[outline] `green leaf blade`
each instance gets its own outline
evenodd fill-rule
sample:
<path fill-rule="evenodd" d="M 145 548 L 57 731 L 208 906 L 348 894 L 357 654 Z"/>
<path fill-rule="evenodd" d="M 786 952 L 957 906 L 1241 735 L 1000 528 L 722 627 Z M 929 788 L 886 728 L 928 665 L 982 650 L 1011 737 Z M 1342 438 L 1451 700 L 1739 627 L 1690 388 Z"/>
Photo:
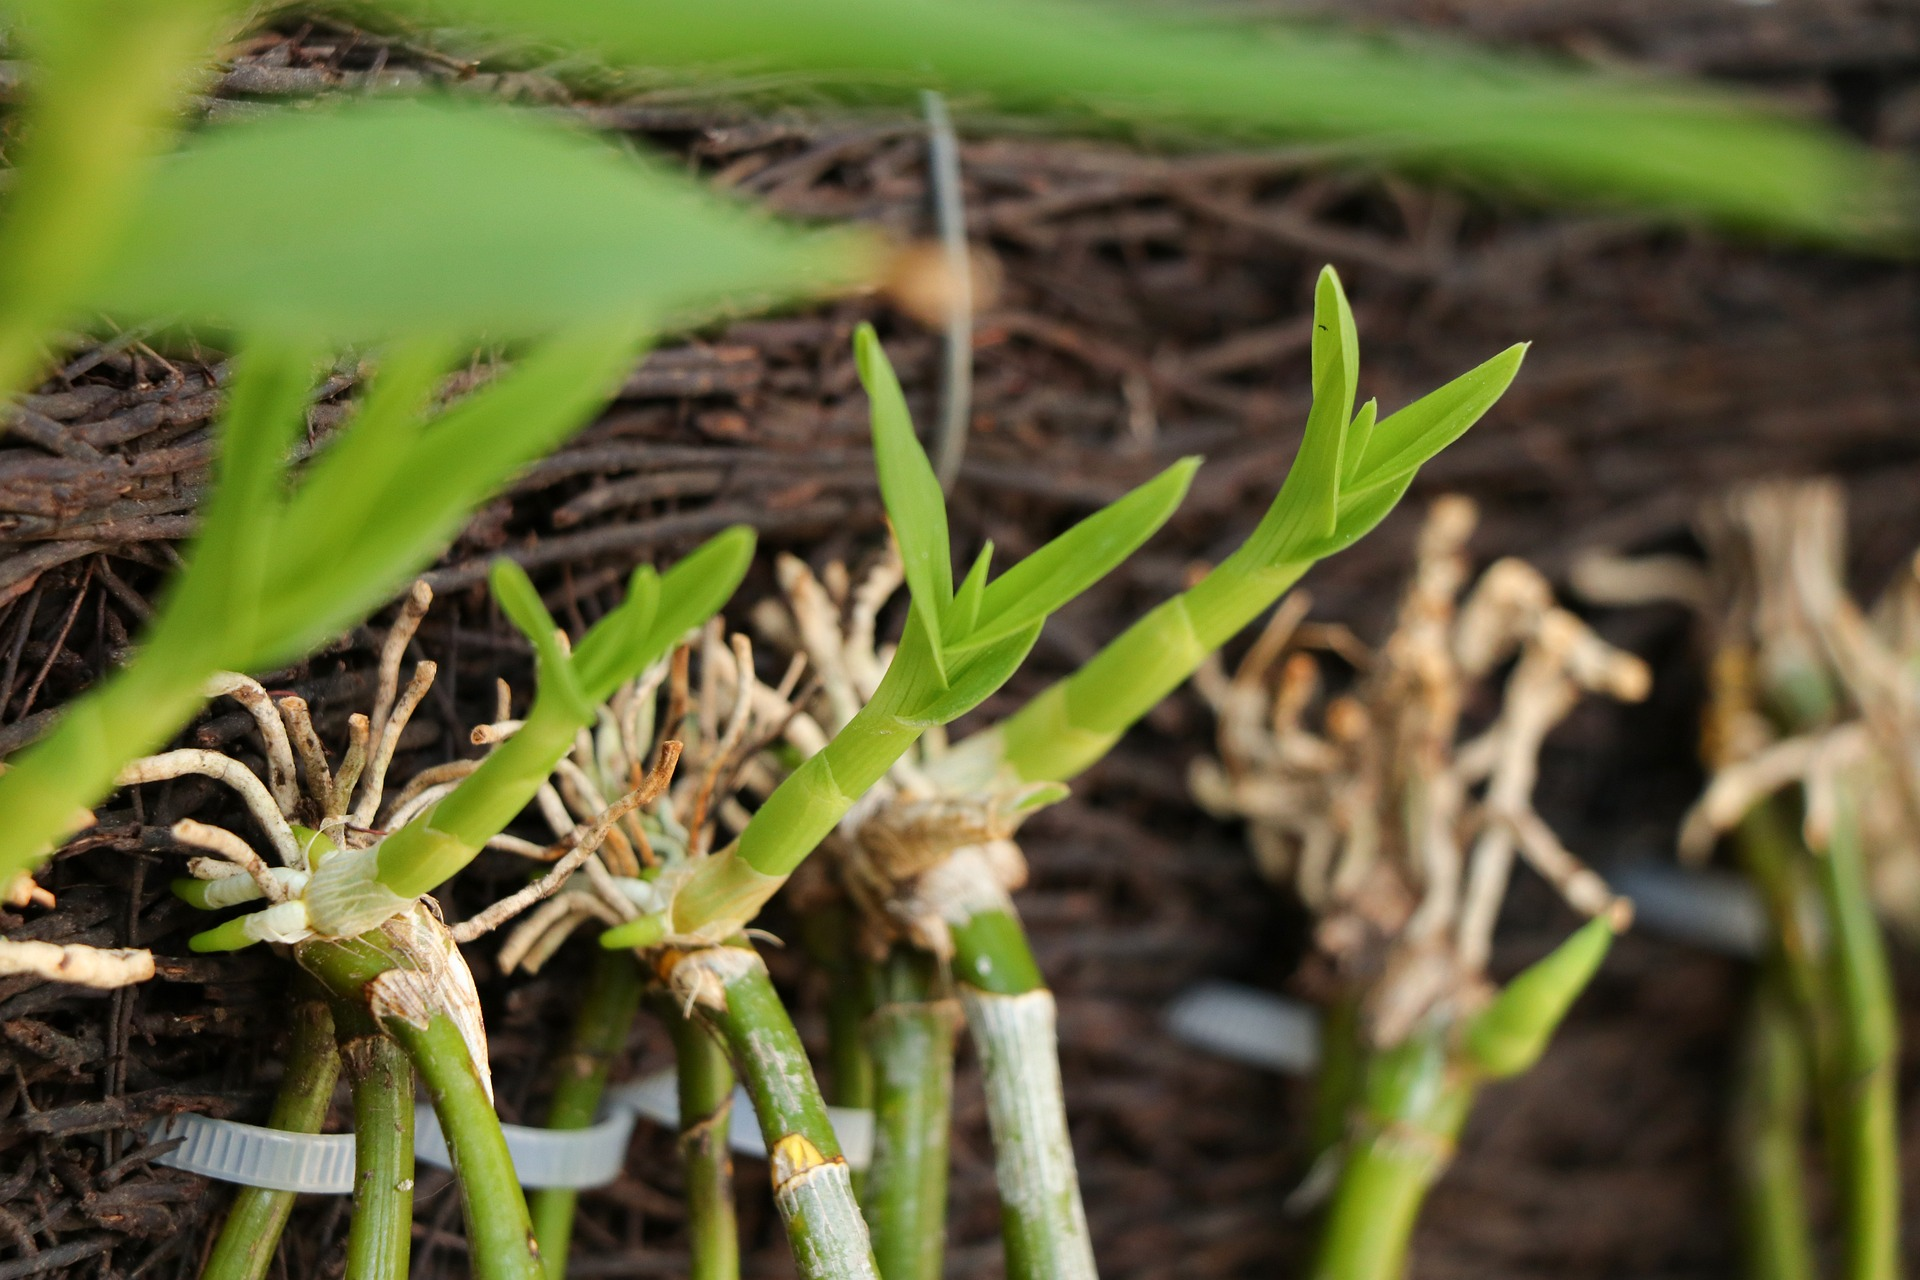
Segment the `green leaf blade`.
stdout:
<path fill-rule="evenodd" d="M 1078 523 L 1012 567 L 985 588 L 977 623 L 964 640 L 949 647 L 957 651 L 972 651 L 997 644 L 1043 621 L 1046 617 L 1111 571 L 1163 525 L 1184 499 L 1200 460 L 1191 456 L 1168 467 L 1157 476 Z"/>
<path fill-rule="evenodd" d="M 944 673 L 940 622 L 953 600 L 951 544 L 944 497 L 934 471 L 915 432 L 900 383 L 872 327 L 863 323 L 855 333 L 855 355 L 859 376 L 870 400 L 872 439 L 879 484 L 899 549 L 916 617 L 927 632 L 934 659 Z"/>
<path fill-rule="evenodd" d="M 1354 476 L 1353 487 L 1363 488 L 1388 482 L 1411 473 L 1470 429 L 1502 396 L 1517 376 L 1530 344 L 1520 342 L 1379 422 L 1373 429 L 1368 445 Z"/>

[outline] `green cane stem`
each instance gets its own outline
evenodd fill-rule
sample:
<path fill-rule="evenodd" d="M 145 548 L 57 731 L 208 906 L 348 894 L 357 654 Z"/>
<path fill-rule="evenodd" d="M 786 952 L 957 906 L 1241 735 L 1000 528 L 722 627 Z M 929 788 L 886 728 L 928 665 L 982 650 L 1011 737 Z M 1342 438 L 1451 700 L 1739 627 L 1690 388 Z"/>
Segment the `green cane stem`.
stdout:
<path fill-rule="evenodd" d="M 1239 549 L 1190 590 L 1152 609 L 1071 675 L 1045 690 L 998 727 L 1005 762 L 1022 781 L 1068 781 L 1104 757 L 1126 731 L 1186 681 L 1205 659 L 1243 629 L 1299 580 L 1312 561 L 1263 565 L 1261 550 L 1250 544 Z"/>
<path fill-rule="evenodd" d="M 1794 1003 L 1777 962 L 1765 965 L 1747 1010 L 1734 1098 L 1733 1140 L 1746 1275 L 1753 1280 L 1813 1280 L 1817 1274 L 1807 1213 L 1803 1172 L 1802 1138 L 1809 1112 L 1808 1084 L 1809 1056 Z"/>
<path fill-rule="evenodd" d="M 826 1105 L 798 1035 L 757 953 L 729 946 L 698 953 L 681 964 L 705 964 L 724 991 L 724 1008 L 700 1007 L 726 1044 L 749 1094 L 769 1150 L 774 1197 L 802 1280 L 880 1280 L 866 1225 L 854 1197 L 848 1167 L 830 1123 Z"/>
<path fill-rule="evenodd" d="M 559 1061 L 546 1126 L 554 1130 L 574 1130 L 588 1128 L 596 1121 L 611 1068 L 628 1041 L 644 987 L 643 974 L 631 954 L 604 952 L 596 955 L 586 993 L 576 1013 L 566 1048 Z M 564 1280 L 579 1194 L 575 1188 L 544 1188 L 532 1194 L 529 1207 L 542 1262 L 550 1280 Z"/>
<path fill-rule="evenodd" d="M 1852 802 L 1843 787 L 1824 854 L 1817 859 L 1820 888 L 1831 929 L 1829 992 L 1844 1015 L 1837 1020 L 1832 1104 L 1836 1121 L 1834 1146 L 1842 1228 L 1843 1275 L 1849 1280 L 1897 1280 L 1900 1275 L 1900 1180 L 1896 1078 L 1898 1045 L 1897 1016 L 1884 942 L 1869 893 Z"/>
<path fill-rule="evenodd" d="M 953 928 L 952 972 L 961 993 L 971 1037 L 981 1060 L 1001 1205 L 1003 1244 L 1009 1280 L 1094 1280 L 1097 1274 L 1071 1143 L 1058 1058 L 1055 1003 L 1040 974 L 1020 921 L 1009 907 L 982 910 Z"/>
<path fill-rule="evenodd" d="M 495 1108 L 456 1024 L 444 1013 L 432 1012 L 421 1025 L 395 1013 L 380 1019 L 380 1027 L 403 1049 L 426 1088 L 446 1140 L 466 1217 L 472 1274 L 480 1280 L 544 1280 L 528 1211 Z M 416 967 L 384 932 L 343 940 L 314 939 L 298 945 L 295 954 L 300 966 L 320 980 L 335 1000 L 337 1022 L 343 1007 L 369 1008 L 370 983 L 391 970 Z"/>
<path fill-rule="evenodd" d="M 292 1133 L 318 1133 L 324 1123 L 340 1068 L 331 1013 L 324 999 L 301 999 L 294 1008 L 293 1033 L 284 1075 L 268 1123 L 271 1128 Z M 202 1272 L 202 1280 L 262 1280 L 271 1264 L 296 1196 L 292 1192 L 245 1186 L 237 1195 Z"/>
<path fill-rule="evenodd" d="M 1364 1052 L 1361 1037 L 1360 1000 L 1350 995 L 1337 998 L 1325 1009 L 1320 1028 L 1320 1056 L 1315 1080 L 1310 1145 L 1310 1159 L 1317 1161 L 1337 1147 L 1345 1136 L 1364 1081 Z"/>
<path fill-rule="evenodd" d="M 379 879 L 400 897 L 416 897 L 430 891 L 466 866 L 485 843 L 501 831 L 529 804 L 550 775 L 555 762 L 572 749 L 576 732 L 585 722 L 557 700 L 538 699 L 521 728 L 483 760 L 478 769 L 422 819 L 412 822 L 382 843 L 379 853 Z"/>
<path fill-rule="evenodd" d="M 739 1273 L 739 1244 L 729 1145 L 730 1117 L 735 1079 L 726 1049 L 702 1021 L 684 1016 L 680 1009 L 670 1004 L 660 1011 L 675 1045 L 680 1127 L 678 1143 L 685 1181 L 690 1251 L 690 1280 L 737 1280 Z"/>
<path fill-rule="evenodd" d="M 959 1013 L 935 958 L 915 948 L 897 946 L 871 976 L 876 992 L 867 1033 L 875 1074 L 873 1103 L 875 1134 L 873 1157 L 862 1201 L 881 1275 L 887 1280 L 939 1280 L 943 1270 L 954 1048 Z"/>
<path fill-rule="evenodd" d="M 385 1026 L 413 1060 L 441 1124 L 461 1190 L 473 1275 L 480 1280 L 542 1280 L 543 1272 L 529 1214 L 496 1111 L 456 1025 L 446 1015 L 435 1015 L 424 1028 L 400 1018 L 387 1018 Z"/>
<path fill-rule="evenodd" d="M 356 1164 L 352 1218 L 349 1232 L 346 1275 L 351 1280 L 405 1280 L 409 1269 L 415 1168 L 414 1151 L 414 1070 L 403 1048 L 385 1034 L 363 1005 L 343 1001 L 335 1013 L 353 1101 Z"/>
<path fill-rule="evenodd" d="M 826 1001 L 829 1075 L 825 1095 L 834 1106 L 871 1111 L 874 1104 L 875 1068 L 867 1039 L 867 1019 L 872 1007 L 872 990 L 854 948 L 854 919 L 845 902 L 837 900 L 814 906 L 803 914 L 800 927 L 802 943 L 812 964 L 826 975 L 828 986 Z M 854 1170 L 851 1177 L 857 1198 L 865 1195 L 868 1171 Z"/>
<path fill-rule="evenodd" d="M 1372 1055 L 1366 1065 L 1361 1104 L 1309 1275 L 1315 1280 L 1399 1280 L 1404 1271 L 1409 1241 L 1426 1194 L 1449 1161 L 1476 1090 L 1450 1062 L 1444 1035 L 1428 1031 L 1393 1049 Z"/>
<path fill-rule="evenodd" d="M 1313 1280 L 1397 1280 L 1404 1273 L 1408 1244 L 1426 1194 L 1447 1166 L 1480 1082 L 1520 1075 L 1537 1063 L 1576 998 L 1588 986 L 1612 945 L 1613 921 L 1602 917 L 1589 921 L 1550 953 L 1519 974 L 1464 1023 L 1438 1015 L 1399 1045 L 1362 1051 L 1357 1105 L 1349 1121 L 1342 1162 L 1311 1273 Z"/>

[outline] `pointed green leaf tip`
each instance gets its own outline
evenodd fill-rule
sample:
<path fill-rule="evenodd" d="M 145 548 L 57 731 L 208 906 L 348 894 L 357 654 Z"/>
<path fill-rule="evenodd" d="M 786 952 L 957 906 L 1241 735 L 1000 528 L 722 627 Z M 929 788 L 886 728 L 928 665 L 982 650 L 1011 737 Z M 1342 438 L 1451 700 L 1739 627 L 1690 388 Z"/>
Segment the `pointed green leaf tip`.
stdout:
<path fill-rule="evenodd" d="M 1180 505 L 1202 460 L 1188 456 L 1039 548 L 986 587 L 972 631 L 948 645 L 949 652 L 969 651 L 995 644 L 1038 623 L 1107 574 L 1158 530 Z"/>
<path fill-rule="evenodd" d="M 915 616 L 928 635 L 932 657 L 944 685 L 946 674 L 940 625 L 953 599 L 951 551 L 944 497 L 934 471 L 916 435 L 900 384 L 871 325 L 861 324 L 854 337 L 857 372 L 870 400 L 873 449 L 882 496 L 898 544 Z"/>
<path fill-rule="evenodd" d="M 1466 1031 L 1465 1048 L 1472 1061 L 1494 1079 L 1521 1074 L 1537 1062 L 1574 1000 L 1587 986 L 1610 949 L 1615 930 L 1605 916 L 1590 921 L 1547 956 L 1516 976 L 1473 1020 Z"/>

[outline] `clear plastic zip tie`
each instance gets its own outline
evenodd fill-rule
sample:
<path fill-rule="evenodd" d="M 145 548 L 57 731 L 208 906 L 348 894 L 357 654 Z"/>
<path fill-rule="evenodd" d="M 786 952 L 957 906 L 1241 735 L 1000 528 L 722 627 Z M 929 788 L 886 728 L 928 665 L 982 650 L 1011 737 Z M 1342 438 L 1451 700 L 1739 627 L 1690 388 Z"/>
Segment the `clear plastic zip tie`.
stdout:
<path fill-rule="evenodd" d="M 191 1113 L 157 1119 L 147 1130 L 150 1143 L 180 1142 L 178 1146 L 157 1158 L 155 1163 L 223 1181 L 269 1189 L 311 1194 L 349 1194 L 353 1187 L 355 1154 L 353 1134 L 298 1134 Z M 501 1127 L 523 1187 L 590 1189 L 614 1182 L 623 1167 L 636 1117 L 676 1129 L 679 1123 L 675 1073 L 670 1069 L 608 1091 L 599 1122 L 586 1129 L 564 1130 L 505 1124 Z M 829 1107 L 829 1115 L 849 1164 L 859 1170 L 869 1163 L 872 1145 L 872 1114 L 864 1110 Z M 431 1107 L 416 1107 L 415 1159 L 443 1169 L 453 1167 L 444 1136 Z M 735 1090 L 729 1144 L 738 1155 L 765 1157 L 765 1145 L 746 1093 Z"/>

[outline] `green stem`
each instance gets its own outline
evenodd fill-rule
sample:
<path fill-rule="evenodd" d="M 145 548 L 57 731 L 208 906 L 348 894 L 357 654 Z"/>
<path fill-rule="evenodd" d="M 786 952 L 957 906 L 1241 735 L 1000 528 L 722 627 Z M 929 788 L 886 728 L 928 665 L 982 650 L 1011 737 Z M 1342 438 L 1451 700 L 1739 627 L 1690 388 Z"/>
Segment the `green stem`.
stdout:
<path fill-rule="evenodd" d="M 1319 1066 L 1316 1074 L 1309 1153 L 1315 1162 L 1336 1148 L 1344 1138 L 1364 1080 L 1364 1054 L 1361 1040 L 1360 1001 L 1356 995 L 1343 995 L 1327 1006 L 1321 1025 Z"/>
<path fill-rule="evenodd" d="M 702 1021 L 685 1017 L 676 1006 L 661 1011 L 675 1044 L 680 1121 L 679 1147 L 685 1179 L 691 1257 L 690 1280 L 737 1280 L 739 1273 L 739 1245 L 728 1140 L 735 1077 L 725 1048 Z"/>
<path fill-rule="evenodd" d="M 1312 1280 L 1397 1280 L 1403 1274 L 1409 1241 L 1425 1195 L 1449 1161 L 1476 1090 L 1468 1078 L 1450 1063 L 1444 1035 L 1430 1030 L 1393 1049 L 1368 1056 L 1358 1128 L 1348 1146 L 1310 1273 Z"/>
<path fill-rule="evenodd" d="M 318 1133 L 324 1122 L 340 1067 L 331 1014 L 324 999 L 300 999 L 293 1013 L 293 1035 L 283 1079 L 268 1122 L 272 1128 L 294 1133 Z M 247 1186 L 239 1191 L 205 1266 L 201 1280 L 261 1280 L 269 1267 L 293 1205 L 296 1193 Z"/>
<path fill-rule="evenodd" d="M 1072 674 L 1048 688 L 996 728 L 1005 762 L 1025 781 L 1067 781 L 1103 758 L 1123 733 L 1187 679 L 1211 653 L 1238 633 L 1296 582 L 1312 562 L 1267 564 L 1268 549 L 1250 540 L 1191 589 L 1148 612 Z"/>
<path fill-rule="evenodd" d="M 542 1280 L 543 1273 L 526 1203 L 493 1103 L 454 1021 L 438 1013 L 423 1027 L 399 1018 L 388 1018 L 383 1025 L 407 1052 L 419 1072 L 446 1137 L 465 1212 L 472 1274 L 480 1280 Z"/>
<path fill-rule="evenodd" d="M 682 958 L 680 965 L 701 965 L 724 992 L 724 1008 L 701 1007 L 727 1045 L 750 1095 L 769 1151 L 774 1194 L 802 1280 L 879 1280 L 869 1234 L 854 1197 L 849 1172 L 803 1046 L 758 954 L 743 948 L 723 946 Z"/>
<path fill-rule="evenodd" d="M 916 949 L 897 945 L 874 976 L 878 992 L 867 1028 L 875 1074 L 875 1146 L 862 1206 L 871 1228 L 876 1258 L 884 1280 L 938 1280 L 943 1269 L 955 1033 L 959 1016 L 935 958 Z"/>
<path fill-rule="evenodd" d="M 1043 983 L 1020 922 L 1008 906 L 979 911 L 953 931 L 955 950 L 952 965 L 974 1044 L 981 1060 L 1002 1210 L 1002 1234 L 1009 1280 L 1093 1280 L 1097 1275 L 1068 1127 L 1058 1056 L 1055 1002 Z"/>
<path fill-rule="evenodd" d="M 1899 1215 L 1900 1184 L 1897 1102 L 1897 1014 L 1884 944 L 1868 888 L 1852 803 L 1843 790 L 1835 812 L 1827 850 L 1817 860 L 1821 893 L 1832 932 L 1828 991 L 1844 1015 L 1838 1020 L 1835 1050 L 1836 1176 L 1842 1219 L 1843 1275 L 1849 1280 L 1896 1280 L 1900 1276 Z"/>
<path fill-rule="evenodd" d="M 1747 1276 L 1752 1280 L 1813 1280 L 1816 1274 L 1802 1175 L 1802 1136 L 1807 1119 L 1809 1051 L 1802 1038 L 1802 1027 L 1777 962 L 1763 967 L 1747 1013 L 1735 1091 L 1733 1138 Z"/>
<path fill-rule="evenodd" d="M 555 699 L 537 699 L 521 729 L 490 753 L 477 771 L 422 818 L 415 820 L 383 842 L 379 851 L 378 878 L 396 895 L 413 898 L 429 892 L 466 866 L 490 838 L 499 833 L 531 802 L 559 759 L 571 749 L 580 722 Z"/>
<path fill-rule="evenodd" d="M 866 1020 L 871 1010 L 871 994 L 853 950 L 854 919 L 844 902 L 836 901 L 807 911 L 801 922 L 802 942 L 812 963 L 825 974 L 828 981 L 827 1007 L 829 1078 L 828 1099 L 836 1106 L 871 1110 L 874 1096 L 874 1063 L 867 1044 Z"/>
<path fill-rule="evenodd" d="M 644 985 L 642 972 L 630 953 L 601 952 L 596 958 L 584 997 L 576 1013 L 567 1047 L 559 1063 L 546 1126 L 557 1130 L 585 1129 L 595 1123 L 612 1065 L 628 1041 Z M 530 1201 L 531 1219 L 548 1280 L 564 1280 L 579 1193 L 574 1188 L 547 1188 L 535 1192 Z"/>
<path fill-rule="evenodd" d="M 363 1005 L 342 1001 L 335 1016 L 353 1099 L 356 1165 L 352 1216 L 347 1251 L 348 1280 L 405 1280 L 409 1270 L 414 1184 L 414 1071 L 403 1049 L 383 1032 Z"/>
<path fill-rule="evenodd" d="M 442 1012 L 415 1013 L 416 1022 L 391 1010 L 379 1018 L 381 1028 L 401 1046 L 424 1083 L 446 1139 L 465 1209 L 472 1274 L 480 1280 L 544 1280 L 527 1207 L 492 1100 L 455 1022 Z M 302 967 L 319 979 L 336 1001 L 336 1019 L 343 1005 L 370 1009 L 378 978 L 394 970 L 422 968 L 421 961 L 396 942 L 394 934 L 417 927 L 433 933 L 422 908 L 402 918 L 376 932 L 345 940 L 313 939 L 298 945 L 295 956 Z M 424 946 L 436 946 L 446 940 L 429 937 Z"/>

